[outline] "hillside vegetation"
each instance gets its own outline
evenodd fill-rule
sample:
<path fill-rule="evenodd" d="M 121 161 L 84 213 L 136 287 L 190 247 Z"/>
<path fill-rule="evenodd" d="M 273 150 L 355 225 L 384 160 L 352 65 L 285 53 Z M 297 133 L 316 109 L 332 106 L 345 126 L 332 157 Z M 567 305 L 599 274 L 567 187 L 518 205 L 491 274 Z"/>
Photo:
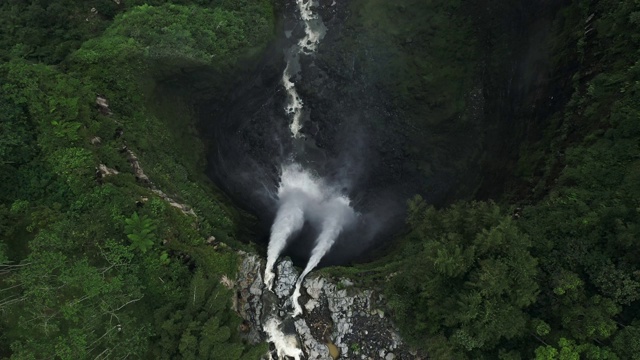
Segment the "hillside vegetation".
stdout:
<path fill-rule="evenodd" d="M 175 80 L 184 74 L 209 82 L 207 97 L 223 96 L 238 73 L 251 67 L 274 34 L 274 3 L 267 0 L 150 0 L 146 1 L 6 0 L 0 4 L 0 281 L 0 357 L 20 359 L 63 358 L 256 359 L 268 349 L 244 344 L 238 333 L 240 319 L 230 310 L 237 249 L 251 249 L 240 241 L 242 213 L 204 176 L 204 148 L 195 129 L 193 98 L 203 89 Z M 370 263 L 322 270 L 335 276 L 351 275 L 358 285 L 376 290 L 407 341 L 437 359 L 640 360 L 640 74 L 640 2 L 572 0 L 556 14 L 545 49 L 550 50 L 551 81 L 567 87 L 568 98 L 533 125 L 539 136 L 525 136 L 512 167 L 495 167 L 513 170 L 502 196 L 490 201 L 460 201 L 438 210 L 417 196 L 408 203 L 407 227 L 384 257 Z M 492 87 L 512 76 L 502 66 L 518 58 L 509 47 L 521 39 L 504 29 L 512 23 L 495 14 L 525 12 L 516 2 L 420 0 L 357 0 L 350 25 L 373 40 L 391 60 L 368 69 L 379 76 L 377 85 L 394 94 L 393 102 L 405 115 L 401 128 L 409 134 L 403 153 L 426 182 L 437 164 L 460 174 L 485 164 L 491 134 L 483 128 L 497 112 L 483 107 Z M 473 194 L 481 180 L 482 171 L 469 171 L 450 196 Z M 484 8 L 493 18 L 474 12 Z M 459 144 L 447 141 L 458 134 Z"/>
<path fill-rule="evenodd" d="M 250 63 L 273 35 L 273 11 L 268 1 L 212 1 L 166 2 L 60 1 L 7 1 L 0 5 L 2 56 L 6 61 L 0 66 L 0 106 L 3 116 L 0 126 L 0 328 L 0 356 L 21 359 L 59 358 L 64 359 L 144 358 L 165 359 L 255 359 L 267 349 L 245 345 L 238 336 L 239 318 L 230 311 L 232 293 L 222 279 L 235 277 L 236 254 L 223 244 L 237 244 L 239 214 L 204 177 L 204 147 L 197 138 L 191 100 L 184 94 L 173 92 L 161 83 L 175 73 L 195 67 L 208 72 L 233 74 L 238 62 Z M 179 208 L 167 202 L 168 197 L 189 207 Z M 144 173 L 134 171 L 134 162 Z"/>

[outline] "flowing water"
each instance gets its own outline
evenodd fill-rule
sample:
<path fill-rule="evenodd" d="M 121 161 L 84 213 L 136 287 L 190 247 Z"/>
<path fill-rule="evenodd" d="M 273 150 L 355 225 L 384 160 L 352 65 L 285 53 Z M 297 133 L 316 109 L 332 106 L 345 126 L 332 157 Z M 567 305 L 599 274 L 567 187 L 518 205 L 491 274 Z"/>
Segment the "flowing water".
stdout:
<path fill-rule="evenodd" d="M 286 246 L 288 240 L 303 227 L 305 220 L 314 219 L 324 216 L 327 207 L 335 207 L 336 199 L 343 199 L 331 187 L 324 184 L 323 180 L 315 178 L 298 163 L 283 165 L 280 177 L 280 185 L 278 191 L 278 210 L 272 227 L 268 248 L 267 266 L 265 272 L 265 284 L 270 288 L 274 280 L 273 267 L 277 259 Z M 301 121 L 304 103 L 297 91 L 296 86 L 292 79 L 300 67 L 299 56 L 311 56 L 326 32 L 326 28 L 319 17 L 313 13 L 312 9 L 315 4 L 310 0 L 297 0 L 297 5 L 304 28 L 305 36 L 289 49 L 287 59 L 287 64 L 282 77 L 282 83 L 288 94 L 288 102 L 285 110 L 291 117 L 290 129 L 292 138 L 300 138 Z M 328 221 L 322 221 L 322 227 L 320 236 L 316 241 L 312 257 L 315 263 L 314 267 L 329 249 L 339 234 L 342 227 L 337 220 Z M 341 201 L 342 205 L 349 208 L 349 201 Z M 335 229 L 325 228 L 335 225 Z"/>
<path fill-rule="evenodd" d="M 287 245 L 303 227 L 306 221 L 317 229 L 318 235 L 306 267 L 298 279 L 291 300 L 293 307 L 292 317 L 303 315 L 298 301 L 303 281 L 306 275 L 313 270 L 330 250 L 343 229 L 355 220 L 356 215 L 350 204 L 350 200 L 335 187 L 327 183 L 296 162 L 282 164 L 278 194 L 278 209 L 271 230 L 267 253 L 267 261 L 264 278 L 265 285 L 268 289 L 272 288 L 275 276 L 273 269 L 278 258 Z M 282 83 L 288 95 L 285 111 L 292 118 L 289 127 L 294 141 L 304 136 L 301 134 L 304 103 L 297 91 L 294 79 L 300 67 L 300 56 L 312 56 L 325 33 L 326 29 L 320 18 L 312 12 L 314 1 L 297 0 L 298 9 L 304 25 L 305 36 L 289 49 L 287 56 L 287 64 L 282 76 Z M 270 341 L 275 345 L 278 358 L 289 356 L 299 360 L 302 353 L 288 335 L 283 332 L 280 318 L 274 313 L 266 323 L 264 329 Z"/>

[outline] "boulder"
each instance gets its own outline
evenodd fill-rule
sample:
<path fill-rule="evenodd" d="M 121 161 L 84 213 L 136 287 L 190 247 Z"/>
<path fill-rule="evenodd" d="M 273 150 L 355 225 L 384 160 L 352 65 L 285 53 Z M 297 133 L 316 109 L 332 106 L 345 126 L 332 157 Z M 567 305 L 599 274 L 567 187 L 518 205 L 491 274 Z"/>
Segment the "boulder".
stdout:
<path fill-rule="evenodd" d="M 291 298 L 299 272 L 289 259 L 281 260 L 276 266 L 276 280 L 274 284 L 273 292 L 266 289 L 263 280 L 265 261 L 257 255 L 240 252 L 241 259 L 235 284 L 236 302 L 236 311 L 244 319 L 242 335 L 252 343 L 259 343 L 279 334 L 289 340 L 280 343 L 290 347 L 280 353 L 297 352 L 298 345 L 306 360 L 332 359 L 329 344 L 340 354 L 340 359 L 381 359 L 388 360 L 421 359 L 427 357 L 408 347 L 402 340 L 389 318 L 384 316 L 384 298 L 371 290 L 359 289 L 354 281 L 346 278 L 335 279 L 311 274 L 303 283 L 303 294 L 301 298 L 305 311 L 301 316 L 295 318 L 291 316 Z M 275 335 L 265 333 L 265 324 L 269 324 L 268 332 L 277 330 Z M 270 355 L 272 359 L 276 360 L 278 355 Z"/>

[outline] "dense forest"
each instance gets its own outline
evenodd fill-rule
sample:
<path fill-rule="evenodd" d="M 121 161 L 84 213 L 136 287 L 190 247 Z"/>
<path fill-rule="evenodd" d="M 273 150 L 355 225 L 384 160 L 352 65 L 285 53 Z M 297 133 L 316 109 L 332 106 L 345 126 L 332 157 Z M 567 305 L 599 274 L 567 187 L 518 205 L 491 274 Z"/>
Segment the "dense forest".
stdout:
<path fill-rule="evenodd" d="M 255 66 L 277 31 L 280 1 L 258 0 L 4 0 L 0 6 L 0 326 L 0 358 L 31 359 L 50 358 L 259 359 L 268 347 L 247 345 L 238 332 L 241 320 L 231 309 L 238 250 L 261 251 L 246 240 L 251 216 L 238 208 L 204 175 L 206 145 L 198 136 L 195 101 L 200 96 L 224 98 L 229 86 Z M 512 165 L 499 165 L 502 153 L 481 149 L 480 139 L 469 139 L 469 158 L 449 165 L 453 168 L 486 167 L 486 173 L 459 184 L 465 199 L 437 208 L 417 194 L 408 204 L 406 225 L 385 254 L 370 263 L 323 269 L 327 274 L 352 275 L 357 285 L 379 291 L 404 339 L 436 359 L 640 359 L 640 26 L 640 1 L 572 1 L 558 7 L 549 26 L 550 77 L 564 95 L 532 118 L 535 124 L 513 130 L 518 140 Z M 447 134 L 475 124 L 468 94 L 480 82 L 498 82 L 505 75 L 500 66 L 514 57 L 508 47 L 519 42 L 495 16 L 515 12 L 520 2 L 402 1 L 423 6 L 413 12 L 387 1 L 353 0 L 353 26 L 377 42 L 387 42 L 394 61 L 372 69 L 382 86 L 395 93 L 394 104 L 408 110 L 404 120 L 413 135 L 406 151 L 421 160 L 446 143 Z M 405 16 L 407 26 L 396 37 L 418 34 L 400 47 L 388 34 L 396 16 Z M 430 165 L 417 166 L 427 182 Z M 496 185 L 495 171 L 507 172 Z M 497 116 L 490 102 L 483 111 Z M 190 87 L 175 78 L 194 80 Z M 485 67 L 469 66 L 480 58 Z M 204 89 L 198 80 L 210 82 Z"/>
<path fill-rule="evenodd" d="M 223 244 L 237 244 L 237 213 L 203 176 L 203 146 L 195 138 L 191 106 L 185 98 L 162 87 L 161 82 L 183 67 L 204 67 L 231 74 L 239 61 L 250 62 L 273 34 L 274 16 L 272 5 L 266 1 L 134 2 L 136 1 L 3 1 L 0 7 L 2 53 L 0 103 L 2 114 L 0 137 L 0 283 L 0 356 L 21 359 L 189 358 L 256 359 L 267 349 L 247 346 L 238 337 L 239 318 L 229 311 L 232 291 L 221 279 L 234 279 L 236 254 Z M 170 205 L 166 193 L 175 198 L 174 203 L 187 203 L 197 211 Z M 140 164 L 140 171 L 133 172 L 132 163 Z"/>

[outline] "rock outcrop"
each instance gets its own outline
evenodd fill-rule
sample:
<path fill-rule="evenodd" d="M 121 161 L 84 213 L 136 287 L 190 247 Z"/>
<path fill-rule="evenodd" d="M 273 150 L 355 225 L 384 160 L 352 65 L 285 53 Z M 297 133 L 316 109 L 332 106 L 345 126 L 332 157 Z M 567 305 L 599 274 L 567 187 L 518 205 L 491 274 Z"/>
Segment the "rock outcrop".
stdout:
<path fill-rule="evenodd" d="M 303 282 L 303 291 L 299 301 L 304 310 L 303 316 L 291 318 L 292 306 L 291 297 L 299 272 L 288 258 L 283 260 L 277 265 L 277 277 L 272 291 L 266 289 L 263 281 L 264 261 L 257 255 L 241 253 L 242 259 L 235 284 L 236 288 L 235 309 L 245 321 L 243 327 L 244 335 L 249 342 L 256 343 L 269 340 L 265 330 L 265 326 L 273 327 L 273 320 L 279 324 L 278 330 L 289 344 L 302 350 L 304 359 L 419 359 L 427 357 L 412 350 L 403 342 L 390 320 L 386 317 L 382 308 L 384 298 L 372 291 L 357 289 L 349 279 L 335 279 L 311 275 Z M 270 355 L 272 359 L 277 359 L 277 351 Z"/>

